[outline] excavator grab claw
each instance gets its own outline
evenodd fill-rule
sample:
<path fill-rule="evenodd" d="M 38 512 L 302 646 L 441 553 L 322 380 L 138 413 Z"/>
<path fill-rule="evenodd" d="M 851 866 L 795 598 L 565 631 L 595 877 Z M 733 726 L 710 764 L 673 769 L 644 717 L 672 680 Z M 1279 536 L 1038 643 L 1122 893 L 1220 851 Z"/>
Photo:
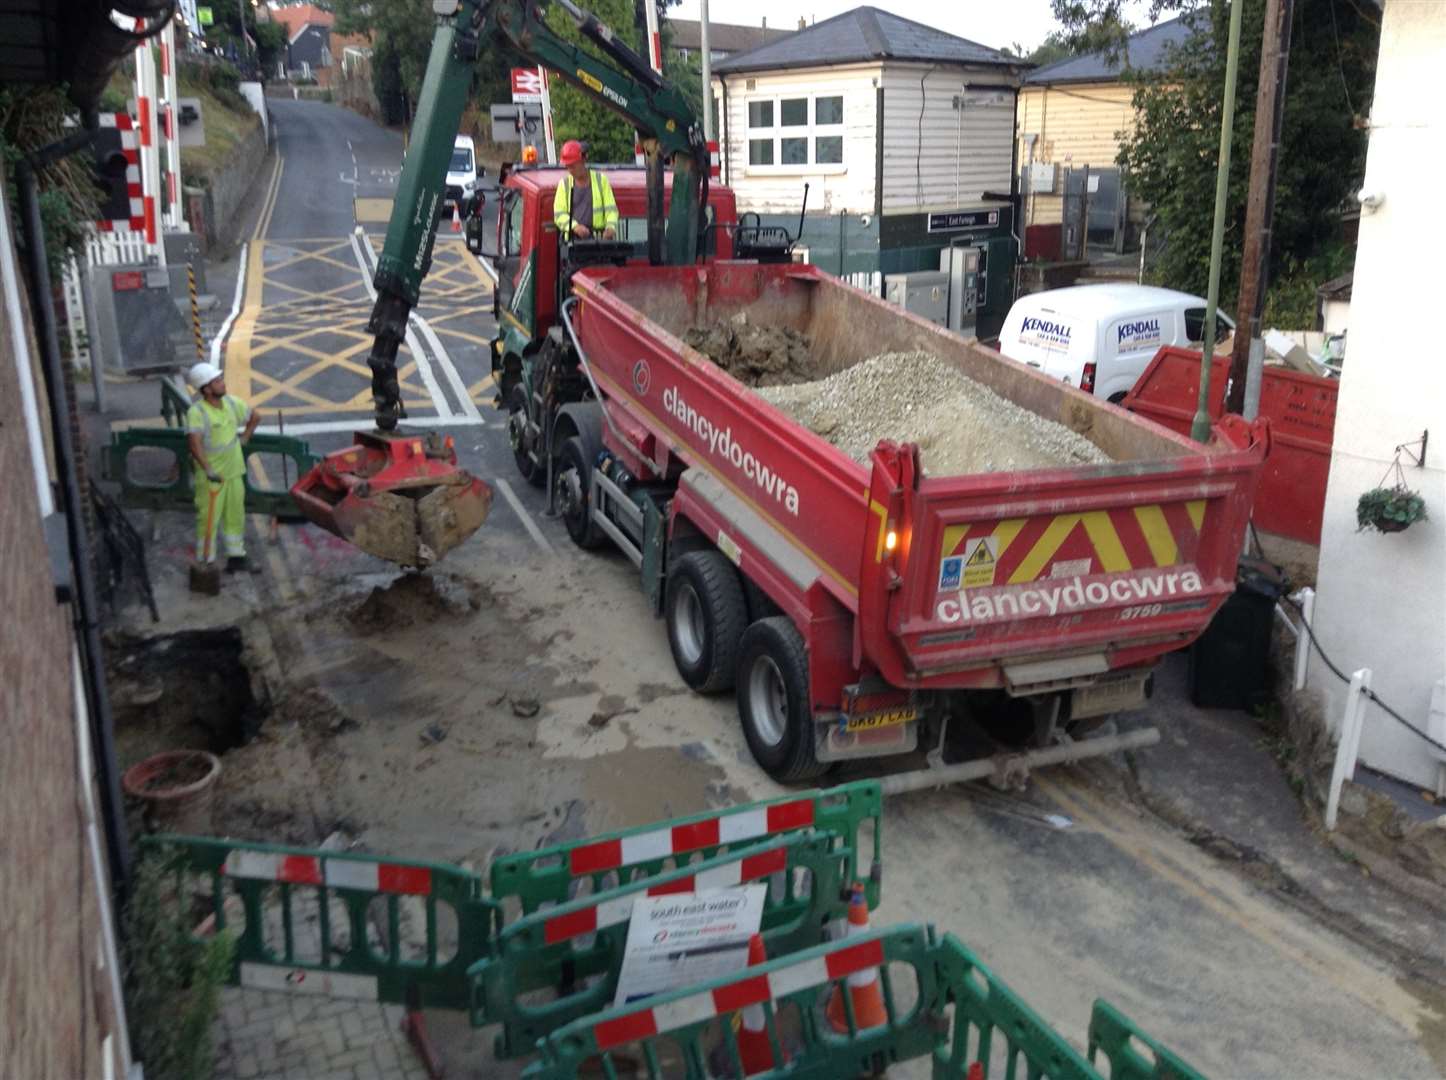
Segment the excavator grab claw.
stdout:
<path fill-rule="evenodd" d="M 421 434 L 400 431 L 357 431 L 352 446 L 327 455 L 292 487 L 291 494 L 307 519 L 372 555 L 405 567 L 425 568 L 470 537 L 486 520 L 493 494 L 481 480 L 458 468 L 454 440 L 434 433 Z"/>

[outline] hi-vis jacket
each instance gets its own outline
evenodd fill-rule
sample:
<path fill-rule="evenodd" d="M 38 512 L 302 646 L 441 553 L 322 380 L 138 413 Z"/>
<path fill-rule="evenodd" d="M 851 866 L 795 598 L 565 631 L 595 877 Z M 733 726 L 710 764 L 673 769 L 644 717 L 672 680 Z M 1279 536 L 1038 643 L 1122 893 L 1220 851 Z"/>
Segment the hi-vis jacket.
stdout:
<path fill-rule="evenodd" d="M 591 222 L 586 223 L 596 233 L 610 227 L 616 228 L 619 223 L 619 213 L 611 185 L 604 173 L 595 169 L 589 169 L 592 204 Z M 563 235 L 570 235 L 572 224 L 571 208 L 574 179 L 571 173 L 566 173 L 556 190 L 554 201 L 554 224 Z"/>

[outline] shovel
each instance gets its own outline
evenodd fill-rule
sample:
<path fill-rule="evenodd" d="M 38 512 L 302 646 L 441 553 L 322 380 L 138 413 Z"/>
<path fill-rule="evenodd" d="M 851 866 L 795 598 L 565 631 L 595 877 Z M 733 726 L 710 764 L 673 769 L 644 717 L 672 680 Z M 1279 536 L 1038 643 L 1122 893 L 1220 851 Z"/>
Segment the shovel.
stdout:
<path fill-rule="evenodd" d="M 204 547 L 204 562 L 193 563 L 190 568 L 189 587 L 192 592 L 213 596 L 218 595 L 220 591 L 221 581 L 220 567 L 213 562 L 211 549 L 214 519 L 214 509 L 220 490 L 220 486 L 213 486 L 206 477 L 209 496 L 206 520 L 206 529 Z"/>

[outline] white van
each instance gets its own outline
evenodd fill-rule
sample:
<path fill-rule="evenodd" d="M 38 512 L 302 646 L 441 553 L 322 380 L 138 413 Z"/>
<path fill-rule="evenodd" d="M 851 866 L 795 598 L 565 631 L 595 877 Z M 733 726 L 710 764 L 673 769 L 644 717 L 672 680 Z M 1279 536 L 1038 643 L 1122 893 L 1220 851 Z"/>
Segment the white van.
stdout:
<path fill-rule="evenodd" d="M 999 337 L 1000 353 L 1112 402 L 1121 401 L 1162 346 L 1201 347 L 1207 301 L 1200 297 L 1162 288 L 1125 283 L 1104 283 L 1051 290 L 1022 297 L 1010 308 Z M 1231 319 L 1218 314 L 1217 343 L 1230 337 L 1235 327 Z"/>
<path fill-rule="evenodd" d="M 454 145 L 446 176 L 443 204 L 443 213 L 450 214 L 454 206 L 463 212 L 475 192 L 478 180 L 484 172 L 477 164 L 474 142 L 470 136 L 458 135 L 454 141 Z"/>

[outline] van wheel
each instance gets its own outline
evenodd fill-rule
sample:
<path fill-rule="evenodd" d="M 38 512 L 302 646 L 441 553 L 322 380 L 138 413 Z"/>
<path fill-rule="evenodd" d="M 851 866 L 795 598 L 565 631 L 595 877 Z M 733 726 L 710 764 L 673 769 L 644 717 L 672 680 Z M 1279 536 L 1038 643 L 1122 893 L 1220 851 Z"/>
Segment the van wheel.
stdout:
<path fill-rule="evenodd" d="M 712 693 L 732 688 L 735 682 L 739 645 L 748 623 L 746 598 L 736 569 L 720 552 L 710 550 L 686 553 L 668 569 L 664 608 L 671 651 L 678 671 L 690 688 L 700 693 Z"/>
<path fill-rule="evenodd" d="M 514 462 L 519 473 L 531 486 L 543 488 L 547 481 L 545 460 L 533 461 L 527 442 L 527 426 L 529 414 L 527 408 L 527 390 L 525 384 L 519 383 L 513 387 L 508 397 L 508 438 L 514 454 Z"/>
<path fill-rule="evenodd" d="M 790 619 L 782 615 L 755 621 L 744 634 L 740 644 L 736 683 L 737 708 L 749 748 L 759 765 L 774 779 L 786 782 L 814 778 L 827 771 L 828 765 L 815 759 L 814 730 L 809 695 L 807 655 L 804 641 Z"/>

